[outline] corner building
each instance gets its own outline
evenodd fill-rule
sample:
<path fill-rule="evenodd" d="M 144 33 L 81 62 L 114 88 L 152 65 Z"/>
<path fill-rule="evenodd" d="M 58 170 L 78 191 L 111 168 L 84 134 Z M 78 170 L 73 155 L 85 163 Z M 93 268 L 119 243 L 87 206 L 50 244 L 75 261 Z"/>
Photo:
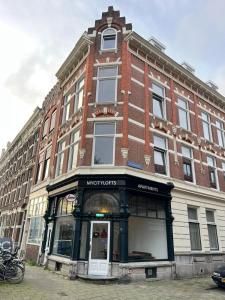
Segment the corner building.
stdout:
<path fill-rule="evenodd" d="M 225 241 L 225 191 L 224 104 L 225 98 L 216 91 L 215 86 L 204 83 L 196 77 L 188 64 L 180 65 L 167 56 L 162 45 L 155 40 L 147 41 L 132 30 L 132 26 L 110 6 L 100 20 L 95 20 L 95 26 L 83 34 L 59 70 L 56 74 L 62 95 L 57 105 L 57 119 L 54 132 L 52 159 L 50 163 L 49 181 L 41 183 L 48 193 L 48 205 L 44 216 L 45 224 L 41 251 L 49 268 L 60 271 L 71 276 L 111 276 L 131 279 L 183 277 L 210 273 L 217 263 L 224 261 Z M 40 169 L 40 160 L 36 172 L 37 177 Z"/>

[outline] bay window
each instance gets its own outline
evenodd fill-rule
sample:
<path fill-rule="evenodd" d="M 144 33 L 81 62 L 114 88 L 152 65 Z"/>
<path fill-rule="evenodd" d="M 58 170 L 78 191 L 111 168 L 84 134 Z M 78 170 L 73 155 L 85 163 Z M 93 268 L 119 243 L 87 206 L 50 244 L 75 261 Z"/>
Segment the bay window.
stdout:
<path fill-rule="evenodd" d="M 94 134 L 94 143 L 93 150 L 94 148 L 93 157 L 93 164 L 96 165 L 110 165 L 114 164 L 114 158 L 115 138 L 116 128 L 115 123 L 111 122 L 113 123 L 95 123 Z"/>
<path fill-rule="evenodd" d="M 100 104 L 105 103 L 115 103 L 117 98 L 117 82 L 118 68 L 113 66 L 109 66 L 107 67 L 99 67 L 98 70 L 97 85 L 96 98 L 96 102 Z"/>
<path fill-rule="evenodd" d="M 167 174 L 167 167 L 166 169 L 167 161 L 167 150 L 166 139 L 155 135 L 154 138 L 154 161 L 155 171 L 156 173 Z"/>

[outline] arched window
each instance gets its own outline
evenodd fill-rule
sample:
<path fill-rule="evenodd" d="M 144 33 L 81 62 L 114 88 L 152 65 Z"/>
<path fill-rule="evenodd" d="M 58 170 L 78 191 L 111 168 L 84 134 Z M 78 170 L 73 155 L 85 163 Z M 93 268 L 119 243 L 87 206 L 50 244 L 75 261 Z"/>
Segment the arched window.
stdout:
<path fill-rule="evenodd" d="M 83 209 L 84 214 L 85 213 L 93 213 L 91 214 L 100 213 L 118 213 L 119 211 L 119 206 L 118 195 L 115 194 L 117 193 L 110 193 L 102 191 L 100 191 L 95 193 L 94 194 L 92 190 L 92 193 L 87 193 Z"/>
<path fill-rule="evenodd" d="M 101 49 L 104 50 L 116 49 L 117 35 L 117 34 L 116 30 L 112 28 L 109 28 L 105 30 L 102 32 L 102 34 Z"/>

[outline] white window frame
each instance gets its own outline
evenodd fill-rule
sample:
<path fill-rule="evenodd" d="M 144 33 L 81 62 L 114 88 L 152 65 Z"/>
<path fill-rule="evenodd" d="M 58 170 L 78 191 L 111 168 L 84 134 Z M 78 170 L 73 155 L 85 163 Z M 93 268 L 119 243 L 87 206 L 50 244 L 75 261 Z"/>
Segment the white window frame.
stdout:
<path fill-rule="evenodd" d="M 191 161 L 192 175 L 193 180 L 192 183 L 196 183 L 195 167 L 194 164 L 193 149 L 187 146 L 182 144 L 181 147 L 181 153 L 182 157 L 184 157 L 190 160 Z M 182 148 L 185 148 L 190 150 L 191 157 L 190 157 L 183 155 Z M 189 180 L 188 182 L 190 182 Z"/>
<path fill-rule="evenodd" d="M 105 29 L 101 34 L 101 51 L 106 51 L 117 50 L 117 30 L 115 28 L 109 27 Z M 104 36 L 110 36 L 113 34 L 105 34 L 106 31 L 110 29 L 113 30 L 115 33 L 115 47 L 111 48 L 103 48 L 104 42 Z"/>
<path fill-rule="evenodd" d="M 116 122 L 111 121 L 113 122 L 107 121 L 109 122 L 103 121 L 101 122 L 95 122 L 94 125 L 93 145 L 92 146 L 92 166 L 97 167 L 98 167 L 113 166 L 115 165 L 115 156 L 116 138 Z M 113 137 L 113 155 L 112 164 L 96 164 L 94 163 L 95 151 L 95 147 L 96 141 L 95 137 L 100 137 L 102 136 L 109 137 Z M 99 135 L 95 135 L 95 130 L 96 124 L 102 124 L 100 125 L 106 124 L 110 124 L 108 123 L 114 124 L 115 132 L 114 134 L 109 134 L 105 135 L 103 134 Z"/>
<path fill-rule="evenodd" d="M 69 120 L 69 116 L 70 112 L 71 102 L 72 94 L 67 94 L 69 95 L 65 95 L 64 98 L 63 111 L 62 124 L 63 124 Z"/>
<path fill-rule="evenodd" d="M 118 66 L 112 65 L 108 64 L 110 65 L 98 67 L 97 72 L 97 77 L 96 94 L 96 103 L 100 105 L 115 104 L 117 103 L 117 98 L 118 80 Z M 115 79 L 115 97 L 114 101 L 108 102 L 110 101 L 103 102 L 99 102 L 99 81 L 107 80 L 108 79 Z M 116 71 L 117 75 L 108 77 L 100 77 L 99 74 L 99 70 L 102 69 L 106 69 L 108 68 L 115 68 L 117 72 Z"/>
<path fill-rule="evenodd" d="M 219 146 L 224 148 L 225 146 L 225 140 L 224 129 L 223 122 L 219 120 L 216 120 L 215 124 L 217 133 L 218 144 Z M 219 141 L 219 137 L 218 133 L 222 134 L 221 135 L 222 141 L 222 146 Z"/>
<path fill-rule="evenodd" d="M 79 152 L 79 148 L 80 134 L 80 129 L 74 131 L 72 131 L 70 135 L 70 141 L 68 157 L 67 171 L 69 171 L 73 170 L 77 167 L 77 160 Z M 77 144 L 78 146 L 78 148 L 76 162 L 76 167 L 74 168 L 73 169 L 73 164 L 71 167 L 71 162 L 74 161 L 74 156 L 72 161 L 72 153 L 74 154 L 72 150 L 73 149 L 74 151 L 74 148 Z M 77 132 L 78 134 L 78 139 L 73 141 L 71 144 L 71 141 L 72 137 L 74 134 L 75 136 Z"/>
<path fill-rule="evenodd" d="M 65 157 L 64 153 L 66 148 L 66 142 L 64 139 L 60 141 L 59 140 L 58 145 L 56 157 L 56 162 L 55 177 L 57 177 L 61 175 L 62 175 L 64 162 Z M 62 172 L 59 173 L 59 169 L 60 171 L 59 167 L 62 159 L 63 159 L 62 165 Z M 65 147 L 63 148 L 59 151 L 59 147 L 60 143 L 62 146 L 64 142 L 65 143 Z M 59 161 L 59 155 L 60 157 L 60 164 Z M 63 154 L 63 158 L 62 157 Z"/>
<path fill-rule="evenodd" d="M 225 181 L 225 162 L 222 162 L 222 167 L 223 177 Z"/>
<path fill-rule="evenodd" d="M 165 140 L 165 149 L 161 148 L 158 147 L 154 145 L 153 152 L 153 157 L 154 159 L 154 154 L 155 148 L 157 151 L 157 149 L 164 151 L 165 159 L 165 166 L 166 174 L 158 173 L 156 171 L 156 174 L 158 174 L 162 176 L 166 176 L 166 177 L 170 176 L 170 166 L 169 161 L 168 144 L 168 139 L 166 137 L 156 134 L 154 134 L 153 137 L 153 145 L 154 143 L 154 136 L 158 137 Z M 155 166 L 155 161 L 154 164 Z"/>
<path fill-rule="evenodd" d="M 190 118 L 189 106 L 188 101 L 180 97 L 178 97 L 177 102 L 178 112 L 179 122 L 179 126 L 185 130 L 190 131 L 191 131 L 191 127 Z M 179 112 L 179 110 L 181 110 L 185 112 L 187 116 L 187 128 L 182 127 L 181 124 Z M 179 104 L 179 100 L 183 101 L 185 103 L 186 107 L 186 108 L 181 107 Z"/>
<path fill-rule="evenodd" d="M 154 116 L 161 119 L 166 120 L 167 120 L 167 116 L 166 103 L 166 98 L 165 100 L 166 96 L 165 97 L 166 93 L 165 88 L 164 86 L 159 84 L 159 83 L 153 81 L 152 84 L 152 110 L 153 116 Z M 162 107 L 163 111 L 162 112 L 163 116 L 161 117 L 154 114 L 154 94 L 156 95 L 162 99 Z M 154 93 L 153 88 L 153 84 L 157 86 L 163 90 L 163 98 L 162 96 L 155 93 Z"/>
<path fill-rule="evenodd" d="M 74 105 L 74 113 L 78 112 L 81 109 L 83 105 L 84 91 L 84 83 L 86 82 L 84 82 L 82 87 L 80 88 L 78 88 L 80 82 L 85 80 L 84 76 L 81 77 L 76 81 L 75 86 L 75 90 Z M 81 91 L 82 90 L 83 90 L 83 94 L 81 106 L 79 106 L 78 98 L 79 94 Z"/>
<path fill-rule="evenodd" d="M 207 155 L 206 159 L 208 167 L 213 168 L 215 173 L 216 187 L 217 188 L 213 188 L 211 185 L 211 188 L 219 190 L 219 184 L 218 175 L 216 163 L 216 158 L 210 155 Z M 212 165 L 208 163 L 208 158 L 211 159 L 212 159 L 213 164 Z"/>
<path fill-rule="evenodd" d="M 210 116 L 207 112 L 203 111 L 201 113 L 202 124 L 203 134 L 204 139 L 205 139 L 212 142 L 213 141 L 212 136 L 211 121 Z M 204 123 L 207 124 L 209 131 L 209 139 L 204 136 Z M 202 115 L 205 114 L 207 117 L 207 121 L 203 119 Z"/>

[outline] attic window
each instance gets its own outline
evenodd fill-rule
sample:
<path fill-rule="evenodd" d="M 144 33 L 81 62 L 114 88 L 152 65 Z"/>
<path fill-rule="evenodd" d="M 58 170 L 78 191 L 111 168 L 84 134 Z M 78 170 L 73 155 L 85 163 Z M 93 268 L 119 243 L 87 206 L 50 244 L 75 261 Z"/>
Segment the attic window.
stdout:
<path fill-rule="evenodd" d="M 101 49 L 104 50 L 112 50 L 116 49 L 116 39 L 117 35 L 116 30 L 112 28 L 107 28 L 109 29 L 104 30 L 102 34 Z"/>

